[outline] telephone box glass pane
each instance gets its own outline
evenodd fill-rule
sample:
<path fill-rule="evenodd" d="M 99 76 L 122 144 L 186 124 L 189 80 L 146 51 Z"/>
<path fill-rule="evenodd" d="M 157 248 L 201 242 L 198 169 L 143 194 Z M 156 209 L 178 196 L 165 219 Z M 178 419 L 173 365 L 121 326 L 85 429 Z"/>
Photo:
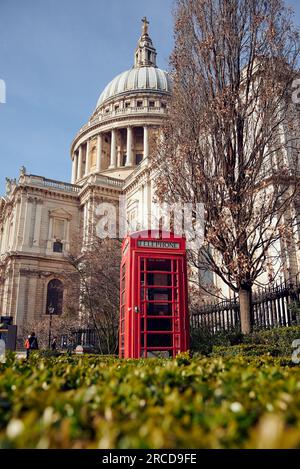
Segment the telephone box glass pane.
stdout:
<path fill-rule="evenodd" d="M 156 271 L 167 272 L 171 271 L 171 263 L 172 261 L 168 259 L 149 259 L 151 258 L 147 259 L 147 265 L 146 270 L 149 271 Z"/>
<path fill-rule="evenodd" d="M 158 318 L 148 318 L 147 321 L 147 331 L 172 331 L 172 319 L 165 318 L 161 318 L 157 317 Z"/>
<path fill-rule="evenodd" d="M 123 291 L 121 295 L 121 304 L 124 305 L 125 303 L 125 291 Z"/>
<path fill-rule="evenodd" d="M 152 286 L 172 286 L 172 276 L 171 274 L 163 273 L 148 273 L 147 276 L 147 285 Z"/>
<path fill-rule="evenodd" d="M 155 315 L 162 316 L 167 315 L 172 315 L 172 303 L 166 303 L 162 304 L 158 303 L 147 303 L 147 315 Z"/>
<path fill-rule="evenodd" d="M 147 336 L 147 347 L 172 347 L 173 343 L 173 338 L 172 334 L 156 334 L 148 333 Z"/>
<path fill-rule="evenodd" d="M 148 288 L 147 291 L 147 299 L 151 301 L 157 301 L 161 302 L 172 301 L 172 289 L 154 288 Z"/>
<path fill-rule="evenodd" d="M 167 358 L 172 357 L 172 350 L 149 350 L 144 356 L 146 356 L 148 358 Z"/>

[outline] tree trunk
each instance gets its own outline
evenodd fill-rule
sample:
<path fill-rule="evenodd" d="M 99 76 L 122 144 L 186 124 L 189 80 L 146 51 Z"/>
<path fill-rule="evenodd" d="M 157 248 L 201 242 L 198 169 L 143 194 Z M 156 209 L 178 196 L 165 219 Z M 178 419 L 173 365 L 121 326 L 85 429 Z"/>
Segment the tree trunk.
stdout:
<path fill-rule="evenodd" d="M 251 288 L 247 287 L 248 288 L 242 287 L 241 287 L 239 291 L 240 316 L 241 326 L 241 332 L 244 334 L 249 334 L 251 331 Z"/>

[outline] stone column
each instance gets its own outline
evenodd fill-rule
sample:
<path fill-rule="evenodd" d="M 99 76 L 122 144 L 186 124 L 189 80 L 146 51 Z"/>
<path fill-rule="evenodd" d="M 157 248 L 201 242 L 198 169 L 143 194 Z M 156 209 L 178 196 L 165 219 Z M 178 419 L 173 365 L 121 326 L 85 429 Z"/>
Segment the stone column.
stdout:
<path fill-rule="evenodd" d="M 144 126 L 144 145 L 143 159 L 148 158 L 149 156 L 149 139 L 148 130 L 148 126 Z"/>
<path fill-rule="evenodd" d="M 23 238 L 23 233 L 25 221 L 24 210 L 24 206 L 26 202 L 25 194 L 21 193 L 20 209 L 19 214 L 18 225 L 17 230 L 16 249 L 21 249 Z"/>
<path fill-rule="evenodd" d="M 66 233 L 65 236 L 65 250 L 68 252 L 70 248 L 70 219 L 67 219 Z"/>
<path fill-rule="evenodd" d="M 111 134 L 111 151 L 110 162 L 110 166 L 109 168 L 111 169 L 116 167 L 116 130 L 114 129 L 112 129 Z"/>
<path fill-rule="evenodd" d="M 51 215 L 49 218 L 49 220 L 48 235 L 47 244 L 47 248 L 48 250 L 52 250 L 52 239 L 53 223 L 53 219 Z"/>
<path fill-rule="evenodd" d="M 89 140 L 87 140 L 86 147 L 86 155 L 85 170 L 85 174 L 83 175 L 87 176 L 89 174 L 90 170 L 90 144 Z"/>
<path fill-rule="evenodd" d="M 31 275 L 28 280 L 28 287 L 27 308 L 27 313 L 26 317 L 27 321 L 34 321 L 36 312 L 37 286 L 38 279 L 37 275 Z"/>
<path fill-rule="evenodd" d="M 40 236 L 41 224 L 42 214 L 43 200 L 41 199 L 37 200 L 36 201 L 36 210 L 35 223 L 33 241 L 33 245 L 35 246 L 39 246 L 40 240 Z"/>
<path fill-rule="evenodd" d="M 79 149 L 78 162 L 77 175 L 77 179 L 81 179 L 82 175 L 82 147 L 80 144 Z"/>
<path fill-rule="evenodd" d="M 90 199 L 85 203 L 84 207 L 84 211 L 83 218 L 84 218 L 83 223 L 83 230 L 84 234 L 83 239 L 83 249 L 85 249 L 88 244 L 90 240 L 90 217 L 91 213 L 90 212 Z"/>
<path fill-rule="evenodd" d="M 9 218 L 7 218 L 4 223 L 3 238 L 3 250 L 4 252 L 7 251 L 8 247 L 9 229 L 9 222 L 10 224 Z"/>
<path fill-rule="evenodd" d="M 144 188 L 144 229 L 151 229 L 151 216 L 152 200 L 151 181 L 146 181 Z"/>
<path fill-rule="evenodd" d="M 127 129 L 127 153 L 126 166 L 131 166 L 133 165 L 133 161 L 132 144 L 132 127 L 128 126 Z"/>
<path fill-rule="evenodd" d="M 77 153 L 75 152 L 73 156 L 72 167 L 72 177 L 71 181 L 74 185 L 77 178 L 77 167 L 78 163 L 77 158 Z"/>
<path fill-rule="evenodd" d="M 28 197 L 26 203 L 25 221 L 24 225 L 23 244 L 24 246 L 28 246 L 29 245 L 30 231 L 32 223 L 31 224 L 32 210 L 32 198 L 30 197 Z"/>
<path fill-rule="evenodd" d="M 15 250 L 17 249 L 18 229 L 18 225 L 21 201 L 21 198 L 19 197 L 16 202 L 14 218 L 13 230 L 13 234 L 12 249 Z"/>
<path fill-rule="evenodd" d="M 27 277 L 23 274 L 19 274 L 17 289 L 17 300 L 16 311 L 15 324 L 17 324 L 20 328 L 24 327 L 25 315 L 25 310 L 26 298 L 28 295 L 27 287 L 28 281 L 28 277 Z"/>
<path fill-rule="evenodd" d="M 97 137 L 97 153 L 96 170 L 98 172 L 100 172 L 102 168 L 102 155 L 103 139 L 103 135 L 101 134 L 100 133 Z"/>
<path fill-rule="evenodd" d="M 121 162 L 122 157 L 121 146 L 118 146 L 117 153 L 117 167 L 121 167 L 122 161 Z"/>

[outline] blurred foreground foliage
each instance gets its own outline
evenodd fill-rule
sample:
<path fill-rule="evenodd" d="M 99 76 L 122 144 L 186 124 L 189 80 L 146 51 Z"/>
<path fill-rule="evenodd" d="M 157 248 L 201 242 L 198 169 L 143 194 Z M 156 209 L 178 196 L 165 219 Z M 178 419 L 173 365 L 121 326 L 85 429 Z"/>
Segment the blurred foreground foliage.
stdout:
<path fill-rule="evenodd" d="M 93 355 L 75 356 L 44 357 L 37 353 L 32 355 L 28 362 L 10 356 L 5 364 L 0 364 L 0 448 L 300 448 L 300 365 L 293 365 L 290 358 L 268 356 L 200 357 L 190 358 L 188 354 L 182 354 L 175 359 L 121 360 L 117 358 Z"/>

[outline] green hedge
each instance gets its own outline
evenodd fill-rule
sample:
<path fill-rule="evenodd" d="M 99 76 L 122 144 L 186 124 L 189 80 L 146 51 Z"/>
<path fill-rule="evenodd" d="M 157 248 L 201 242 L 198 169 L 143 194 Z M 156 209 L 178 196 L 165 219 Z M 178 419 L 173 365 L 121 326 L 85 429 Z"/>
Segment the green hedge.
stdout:
<path fill-rule="evenodd" d="M 192 353 L 198 353 L 204 355 L 209 355 L 212 351 L 214 346 L 228 346 L 238 344 L 242 342 L 243 338 L 242 334 L 239 330 L 221 331 L 213 335 L 210 330 L 205 328 L 199 329 L 192 329 L 191 332 L 191 346 L 190 346 Z"/>
<path fill-rule="evenodd" d="M 239 331 L 234 331 L 220 332 L 215 335 L 204 329 L 192 331 L 191 349 L 193 353 L 199 353 L 203 355 L 218 354 L 223 355 L 238 355 L 240 350 L 242 355 L 246 355 L 250 354 L 254 355 L 267 354 L 274 356 L 280 355 L 285 356 L 290 356 L 293 350 L 292 345 L 293 340 L 300 339 L 300 326 L 293 326 L 289 327 L 283 327 L 266 330 L 255 331 L 248 335 L 243 336 Z M 223 347 L 232 349 L 227 354 Z M 232 348 L 232 346 L 239 346 L 239 347 Z M 254 346 L 251 348 L 246 346 Z"/>
<path fill-rule="evenodd" d="M 273 346 L 258 344 L 238 344 L 240 345 L 228 346 L 214 346 L 212 352 L 212 356 L 228 357 L 233 356 L 231 357 L 238 356 L 261 356 L 263 355 L 277 357 L 282 355 L 280 348 Z"/>
<path fill-rule="evenodd" d="M 254 331 L 248 336 L 243 336 L 243 343 L 264 345 L 272 347 L 277 347 L 282 355 L 290 355 L 292 352 L 292 342 L 296 339 L 300 339 L 300 326 L 292 326 L 290 327 L 283 327 L 266 330 Z"/>
<path fill-rule="evenodd" d="M 264 356 L 190 358 L 186 353 L 173 360 L 154 359 L 142 360 L 126 360 L 97 356 L 77 356 L 43 357 L 35 353 L 28 362 L 10 356 L 5 364 L 0 364 L 0 448 L 220 448 L 300 448 L 300 366 L 292 366 L 290 360 L 279 357 Z"/>

